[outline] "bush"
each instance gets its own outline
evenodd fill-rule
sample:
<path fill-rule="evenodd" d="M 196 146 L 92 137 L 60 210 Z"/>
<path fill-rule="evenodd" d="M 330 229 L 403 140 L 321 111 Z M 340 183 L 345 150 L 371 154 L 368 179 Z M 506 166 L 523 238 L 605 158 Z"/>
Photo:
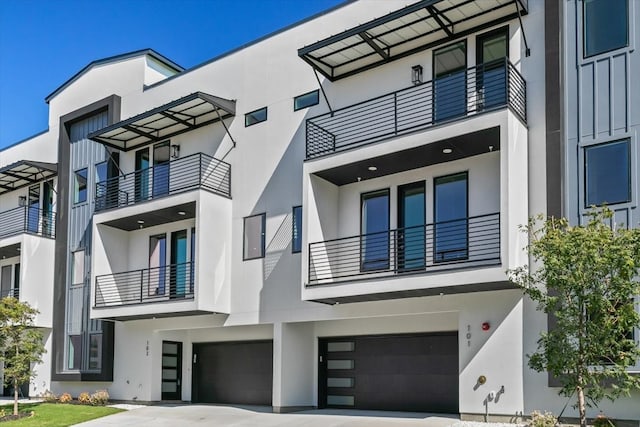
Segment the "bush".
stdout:
<path fill-rule="evenodd" d="M 601 413 L 594 419 L 593 424 L 594 427 L 615 427 L 615 423 L 609 418 L 605 415 Z"/>
<path fill-rule="evenodd" d="M 6 413 L 4 409 L 0 409 L 0 419 L 4 418 L 6 415 Z"/>
<path fill-rule="evenodd" d="M 45 403 L 55 403 L 58 401 L 58 397 L 52 392 L 48 390 L 46 390 L 46 391 L 42 393 L 41 397 Z"/>
<path fill-rule="evenodd" d="M 546 412 L 542 413 L 538 411 L 533 411 L 531 414 L 531 420 L 529 424 L 530 427 L 553 427 L 558 425 L 558 419 L 550 412 Z"/>
<path fill-rule="evenodd" d="M 91 404 L 91 396 L 86 392 L 81 392 L 78 397 L 78 401 L 80 404 L 84 404 L 86 405 Z"/>
<path fill-rule="evenodd" d="M 97 391 L 91 395 L 90 400 L 91 405 L 98 406 L 103 406 L 107 404 L 109 400 L 109 393 L 105 390 L 99 390 Z"/>
<path fill-rule="evenodd" d="M 72 396 L 68 393 L 64 393 L 59 397 L 58 401 L 61 403 L 68 403 L 72 401 L 73 400 Z"/>

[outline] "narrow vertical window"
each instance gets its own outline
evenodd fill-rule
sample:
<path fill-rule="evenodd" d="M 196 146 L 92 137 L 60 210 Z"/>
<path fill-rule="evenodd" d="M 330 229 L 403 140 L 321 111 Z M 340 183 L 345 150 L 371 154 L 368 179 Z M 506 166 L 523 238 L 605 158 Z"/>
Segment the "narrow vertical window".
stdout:
<path fill-rule="evenodd" d="M 389 189 L 382 190 L 361 194 L 361 271 L 388 269 L 390 260 L 389 233 Z"/>
<path fill-rule="evenodd" d="M 435 216 L 435 262 L 455 261 L 468 258 L 468 177 L 467 172 L 436 178 L 434 182 L 435 188 L 434 194 L 435 200 L 434 204 Z"/>
<path fill-rule="evenodd" d="M 262 213 L 244 218 L 244 229 L 243 252 L 243 260 L 249 260 L 259 258 L 263 258 L 265 253 L 265 230 L 266 214 Z"/>
<path fill-rule="evenodd" d="M 74 173 L 74 203 L 81 203 L 86 202 L 87 198 L 87 167 L 79 170 Z"/>
<path fill-rule="evenodd" d="M 301 252 L 302 246 L 302 206 L 293 207 L 292 217 L 292 253 L 297 253 Z"/>

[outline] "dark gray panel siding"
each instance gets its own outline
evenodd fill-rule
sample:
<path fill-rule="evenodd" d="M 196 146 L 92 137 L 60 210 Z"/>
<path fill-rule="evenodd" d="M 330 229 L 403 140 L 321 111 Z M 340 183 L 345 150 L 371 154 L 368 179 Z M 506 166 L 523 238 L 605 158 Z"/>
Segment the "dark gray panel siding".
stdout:
<path fill-rule="evenodd" d="M 638 165 L 640 161 L 637 136 L 640 124 L 640 83 L 632 70 L 640 70 L 640 57 L 634 49 L 640 36 L 634 25 L 640 21 L 640 9 L 632 4 L 630 8 L 629 27 L 630 42 L 628 47 L 586 58 L 582 55 L 583 37 L 582 14 L 583 1 L 578 0 L 568 0 L 564 3 L 564 31 L 566 113 L 565 146 L 565 168 L 564 177 L 566 184 L 565 213 L 573 223 L 585 220 L 588 209 L 585 205 L 584 194 L 584 148 L 591 145 L 629 138 L 631 147 L 632 202 L 612 205 L 617 223 L 638 226 L 640 222 L 640 212 L 637 208 L 639 196 Z M 611 164 L 612 168 L 625 166 Z"/>

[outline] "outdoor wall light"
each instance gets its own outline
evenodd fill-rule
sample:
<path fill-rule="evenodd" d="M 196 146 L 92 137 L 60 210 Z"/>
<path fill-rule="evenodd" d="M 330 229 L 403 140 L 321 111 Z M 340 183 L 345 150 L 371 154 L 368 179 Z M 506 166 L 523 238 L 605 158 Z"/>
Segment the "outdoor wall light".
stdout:
<path fill-rule="evenodd" d="M 488 322 L 483 322 L 482 325 L 482 330 L 484 331 L 488 331 L 490 328 L 490 323 Z"/>
<path fill-rule="evenodd" d="M 412 83 L 415 85 L 422 83 L 423 79 L 423 67 L 420 65 L 416 65 L 412 67 Z"/>
<path fill-rule="evenodd" d="M 180 145 L 171 145 L 171 158 L 176 159 L 179 157 L 180 151 Z"/>
<path fill-rule="evenodd" d="M 487 380 L 485 375 L 480 375 L 477 380 L 477 383 L 481 385 L 485 384 Z"/>
<path fill-rule="evenodd" d="M 19 206 L 22 207 L 23 207 L 27 205 L 26 196 L 19 196 Z"/>

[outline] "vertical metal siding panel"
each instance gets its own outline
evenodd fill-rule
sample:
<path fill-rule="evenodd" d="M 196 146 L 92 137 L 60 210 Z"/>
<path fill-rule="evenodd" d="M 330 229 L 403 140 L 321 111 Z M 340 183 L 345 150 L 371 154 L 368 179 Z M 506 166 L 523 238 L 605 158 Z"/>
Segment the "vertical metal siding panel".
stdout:
<path fill-rule="evenodd" d="M 627 54 L 614 56 L 611 61 L 612 67 L 612 89 L 613 87 L 612 100 L 613 132 L 625 132 L 628 125 L 627 120 L 628 115 L 627 112 L 628 92 L 629 88 L 628 83 L 627 62 Z"/>
<path fill-rule="evenodd" d="M 604 137 L 611 132 L 610 119 L 611 96 L 610 91 L 610 86 L 611 82 L 610 77 L 610 58 L 606 58 L 596 62 L 595 84 L 596 92 L 595 106 L 596 124 L 596 131 L 600 137 Z"/>
<path fill-rule="evenodd" d="M 594 104 L 595 100 L 594 93 L 594 66 L 592 62 L 581 66 L 580 71 L 580 101 L 579 112 L 580 116 L 579 120 L 580 124 L 580 139 L 583 140 L 587 137 L 594 137 Z"/>

